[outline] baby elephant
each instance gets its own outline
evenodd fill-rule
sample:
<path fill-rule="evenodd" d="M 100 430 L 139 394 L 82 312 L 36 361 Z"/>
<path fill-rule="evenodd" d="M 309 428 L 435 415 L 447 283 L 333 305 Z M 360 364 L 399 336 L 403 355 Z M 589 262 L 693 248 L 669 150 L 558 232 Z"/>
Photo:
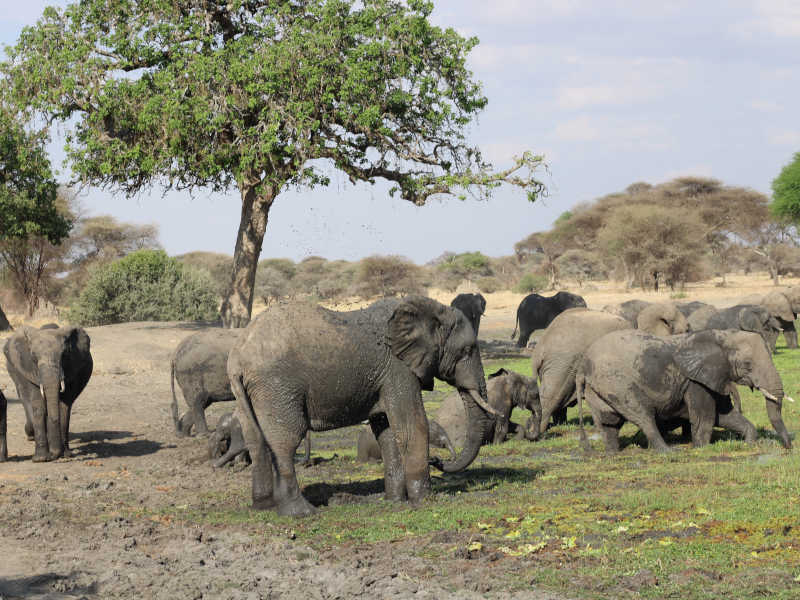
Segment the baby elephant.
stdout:
<path fill-rule="evenodd" d="M 228 412 L 220 416 L 215 430 L 209 438 L 208 447 L 209 459 L 213 461 L 213 467 L 218 468 L 236 459 L 241 455 L 243 460 L 249 465 L 252 461 L 244 437 L 241 424 L 235 412 Z M 310 436 L 307 432 L 305 440 L 305 456 L 302 464 L 310 464 Z"/>
<path fill-rule="evenodd" d="M 502 368 L 487 377 L 487 391 L 490 405 L 498 412 L 495 423 L 492 443 L 498 444 L 504 442 L 509 431 L 511 411 L 516 407 L 530 411 L 531 415 L 526 424 L 524 430 L 517 431 L 517 436 L 530 440 L 538 439 L 542 412 L 538 385 L 535 379 Z"/>
<path fill-rule="evenodd" d="M 382 460 L 380 448 L 370 427 L 362 427 L 360 430 L 357 443 L 357 460 L 361 462 L 378 461 Z M 435 421 L 429 419 L 429 446 L 432 446 L 449 450 L 453 459 L 457 456 L 454 448 L 445 430 Z"/>

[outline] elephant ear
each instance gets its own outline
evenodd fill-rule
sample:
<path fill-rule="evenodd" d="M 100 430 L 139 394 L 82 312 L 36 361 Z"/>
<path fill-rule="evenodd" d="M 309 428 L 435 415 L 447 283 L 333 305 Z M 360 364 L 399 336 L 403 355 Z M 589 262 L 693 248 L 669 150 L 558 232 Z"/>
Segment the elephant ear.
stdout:
<path fill-rule="evenodd" d="M 478 294 L 478 298 L 480 306 L 480 313 L 482 316 L 485 312 L 486 304 L 486 299 L 480 294 Z"/>
<path fill-rule="evenodd" d="M 26 325 L 22 327 L 21 334 L 15 334 L 9 341 L 11 357 L 15 357 L 14 365 L 19 372 L 23 374 L 28 381 L 38 384 L 39 378 L 38 365 L 31 351 L 31 336 L 35 330 Z"/>
<path fill-rule="evenodd" d="M 502 376 L 508 374 L 508 371 L 504 368 L 500 368 L 500 369 L 491 374 L 487 376 L 487 379 L 490 379 Z"/>
<path fill-rule="evenodd" d="M 758 333 L 762 331 L 763 326 L 757 312 L 751 307 L 744 307 L 739 312 L 739 325 L 742 330 L 754 332 Z"/>
<path fill-rule="evenodd" d="M 690 337 L 678 347 L 674 359 L 683 375 L 692 380 L 720 394 L 725 394 L 729 383 L 732 378 L 731 367 L 726 353 L 720 345 L 712 331 L 705 331 Z"/>
<path fill-rule="evenodd" d="M 433 379 L 438 371 L 438 364 L 441 356 L 444 337 L 442 333 L 443 324 L 434 301 L 427 298 L 420 297 L 407 299 L 397 307 L 388 322 L 388 340 L 393 354 L 407 365 L 421 382 L 422 390 L 432 390 L 434 383 Z"/>

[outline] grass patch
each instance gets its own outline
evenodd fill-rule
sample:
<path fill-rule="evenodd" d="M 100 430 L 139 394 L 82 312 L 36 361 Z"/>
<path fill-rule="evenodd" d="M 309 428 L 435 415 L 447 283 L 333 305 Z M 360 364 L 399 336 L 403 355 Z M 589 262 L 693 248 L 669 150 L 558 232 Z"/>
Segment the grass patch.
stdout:
<path fill-rule="evenodd" d="M 699 450 L 673 439 L 676 451 L 664 456 L 639 446 L 643 440 L 631 424 L 621 434 L 631 443 L 615 457 L 605 456 L 600 440 L 593 441 L 593 452 L 585 453 L 579 448 L 575 409 L 569 409 L 568 425 L 553 427 L 540 442 L 511 441 L 499 446 L 486 446 L 468 471 L 453 475 L 433 474 L 433 495 L 418 507 L 382 500 L 382 465 L 355 463 L 353 444 L 323 451 L 324 458 L 339 457 L 298 473 L 306 494 L 328 502 L 314 518 L 294 520 L 248 510 L 250 488 L 207 493 L 188 506 L 164 508 L 158 516 L 190 522 L 239 526 L 267 535 L 292 535 L 305 544 L 321 549 L 354 544 L 376 545 L 407 540 L 438 569 L 451 561 L 493 557 L 504 562 L 493 573 L 507 589 L 524 589 L 532 584 L 576 597 L 597 598 L 625 597 L 702 599 L 719 597 L 788 599 L 800 597 L 800 454 L 784 451 L 773 435 L 762 397 L 741 388 L 744 414 L 759 428 L 760 440 L 753 446 L 726 434 L 715 434 L 715 443 Z M 800 351 L 781 347 L 775 357 L 787 394 L 800 398 Z M 529 359 L 485 361 L 487 374 L 502 366 L 530 376 Z M 783 415 L 790 433 L 800 430 L 800 404 L 785 403 Z M 451 389 L 439 381 L 433 391 L 425 394 L 426 408 L 432 412 Z M 528 414 L 515 411 L 511 418 L 522 424 Z M 344 496 L 348 501 L 337 505 L 333 499 Z"/>

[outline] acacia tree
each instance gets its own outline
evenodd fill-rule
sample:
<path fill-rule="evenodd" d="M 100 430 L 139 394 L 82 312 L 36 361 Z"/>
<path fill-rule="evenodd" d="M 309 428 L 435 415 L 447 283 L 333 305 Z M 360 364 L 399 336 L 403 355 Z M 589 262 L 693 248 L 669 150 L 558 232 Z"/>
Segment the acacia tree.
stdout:
<path fill-rule="evenodd" d="M 790 163 L 783 167 L 780 173 L 772 182 L 773 200 L 770 206 L 771 211 L 779 220 L 792 222 L 796 224 L 800 223 L 800 152 L 797 152 Z"/>
<path fill-rule="evenodd" d="M 386 180 L 392 183 L 391 193 L 422 206 L 431 195 L 472 192 L 484 197 L 503 182 L 520 186 L 533 201 L 545 188 L 534 176 L 543 159 L 525 151 L 508 170 L 496 172 L 465 139 L 465 128 L 488 102 L 466 66 L 466 56 L 478 41 L 429 23 L 434 3 L 424 0 L 89 0 L 79 0 L 62 11 L 48 7 L 36 26 L 25 28 L 3 67 L 6 88 L 18 104 L 70 125 L 65 148 L 74 173 L 82 181 L 134 194 L 157 182 L 178 190 L 205 187 L 217 192 L 237 187 L 241 201 L 241 217 L 235 245 L 232 277 L 221 310 L 226 326 L 243 326 L 249 319 L 257 263 L 272 203 L 287 186 L 328 184 L 328 177 L 315 158 L 347 174 L 352 182 Z"/>
<path fill-rule="evenodd" d="M 0 260 L 26 301 L 28 316 L 32 315 L 39 303 L 43 275 L 48 265 L 51 245 L 59 244 L 69 233 L 73 223 L 57 206 L 58 189 L 44 145 L 42 133 L 27 131 L 19 117 L 0 104 L 0 225 Z M 0 321 L 8 322 L 3 314 Z"/>

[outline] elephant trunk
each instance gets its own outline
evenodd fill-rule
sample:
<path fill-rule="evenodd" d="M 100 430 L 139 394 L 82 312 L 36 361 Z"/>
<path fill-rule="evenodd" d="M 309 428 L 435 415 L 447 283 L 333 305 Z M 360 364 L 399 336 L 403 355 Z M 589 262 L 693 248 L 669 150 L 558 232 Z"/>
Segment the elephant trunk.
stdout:
<path fill-rule="evenodd" d="M 39 363 L 40 387 L 46 415 L 46 434 L 49 451 L 49 459 L 53 460 L 63 456 L 65 440 L 62 440 L 60 414 L 60 393 L 63 388 L 63 374 L 59 365 Z"/>
<path fill-rule="evenodd" d="M 453 473 L 461 471 L 469 466 L 475 459 L 484 440 L 490 437 L 495 421 L 494 417 L 484 411 L 475 400 L 475 396 L 482 397 L 477 391 L 458 389 L 465 408 L 467 423 L 466 441 L 460 453 L 454 460 L 441 463 L 437 461 L 432 464 L 442 471 L 448 473 Z M 487 402 L 484 397 L 482 402 Z"/>
<path fill-rule="evenodd" d="M 784 447 L 788 449 L 792 446 L 790 437 L 782 418 L 782 401 L 784 396 L 784 392 L 781 380 L 779 375 L 776 371 L 769 375 L 764 385 L 756 385 L 765 398 L 766 410 L 771 423 L 774 429 L 780 438 Z"/>

